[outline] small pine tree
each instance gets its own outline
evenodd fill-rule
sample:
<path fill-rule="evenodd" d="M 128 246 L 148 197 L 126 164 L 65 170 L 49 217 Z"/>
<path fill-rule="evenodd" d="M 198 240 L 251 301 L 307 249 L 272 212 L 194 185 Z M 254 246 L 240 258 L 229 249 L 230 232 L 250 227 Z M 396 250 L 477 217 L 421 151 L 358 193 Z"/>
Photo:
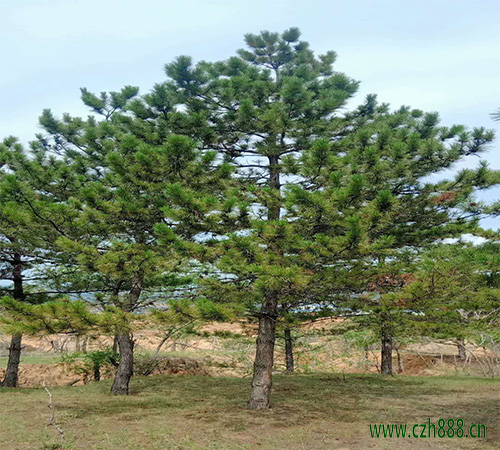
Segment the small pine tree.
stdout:
<path fill-rule="evenodd" d="M 363 106 L 345 116 L 344 123 L 339 129 L 337 140 L 318 140 L 305 155 L 299 171 L 305 181 L 290 186 L 286 204 L 290 215 L 295 218 L 296 233 L 308 237 L 313 242 L 311 255 L 312 267 L 320 278 L 323 294 L 319 298 L 342 302 L 352 308 L 353 302 L 377 321 L 382 347 L 382 373 L 391 373 L 392 338 L 399 314 L 385 295 L 404 286 L 419 253 L 437 241 L 477 230 L 479 218 L 498 213 L 498 205 L 484 205 L 474 198 L 475 191 L 497 185 L 500 181 L 500 173 L 489 169 L 484 161 L 474 170 L 462 170 L 454 179 L 432 182 L 429 177 L 470 155 L 479 155 L 493 139 L 493 132 L 481 128 L 468 131 L 462 126 L 441 127 L 437 113 L 426 113 L 405 107 L 393 112 L 385 105 L 378 105 L 374 96 L 369 96 Z M 347 269 L 351 280 L 339 289 L 337 275 Z"/>

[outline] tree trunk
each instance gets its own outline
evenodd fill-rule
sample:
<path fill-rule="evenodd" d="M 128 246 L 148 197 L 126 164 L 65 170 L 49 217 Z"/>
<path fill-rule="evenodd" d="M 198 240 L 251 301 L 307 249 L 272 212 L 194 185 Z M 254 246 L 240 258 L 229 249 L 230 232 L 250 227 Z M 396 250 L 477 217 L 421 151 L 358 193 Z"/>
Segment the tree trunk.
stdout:
<path fill-rule="evenodd" d="M 404 372 L 404 368 L 403 361 L 401 357 L 401 355 L 399 351 L 400 345 L 396 345 L 398 346 L 394 346 L 395 352 L 396 350 L 397 360 L 397 364 L 398 368 L 397 369 L 397 373 L 402 373 Z"/>
<path fill-rule="evenodd" d="M 256 352 L 253 375 L 251 396 L 248 405 L 249 409 L 265 409 L 269 408 L 272 383 L 272 372 L 274 361 L 274 351 L 276 332 L 277 308 L 277 297 L 274 293 L 266 296 L 264 303 L 262 306 L 259 322 L 258 335 L 256 343 Z"/>
<path fill-rule="evenodd" d="M 9 347 L 9 356 L 8 363 L 4 379 L 1 386 L 10 387 L 18 387 L 18 372 L 21 354 L 21 347 L 22 335 L 13 335 L 11 339 L 11 343 Z"/>
<path fill-rule="evenodd" d="M 129 395 L 129 386 L 130 380 L 133 374 L 134 348 L 133 338 L 132 334 L 128 331 L 123 330 L 118 332 L 115 336 L 120 352 L 120 360 L 111 390 L 112 394 L 117 395 Z M 137 307 L 142 290 L 143 278 L 143 274 L 140 270 L 134 273 L 132 285 L 128 295 L 127 302 L 121 307 L 125 312 L 131 312 Z"/>
<path fill-rule="evenodd" d="M 459 359 L 464 360 L 466 359 L 466 354 L 465 343 L 464 339 L 458 339 L 457 341 L 458 355 Z"/>
<path fill-rule="evenodd" d="M 22 334 L 17 334 L 12 336 L 9 348 L 9 357 L 5 377 L 1 384 L 6 387 L 18 387 L 18 376 L 21 353 Z M 14 281 L 13 298 L 16 300 L 21 301 L 25 301 L 25 296 L 23 284 L 22 270 L 23 266 L 21 255 L 22 254 L 16 253 L 13 256 L 13 260 L 12 264 L 13 268 L 13 283 Z"/>
<path fill-rule="evenodd" d="M 113 344 L 112 349 L 114 353 L 117 353 L 118 351 L 118 339 L 116 335 L 115 335 L 113 339 Z"/>
<path fill-rule="evenodd" d="M 392 349 L 393 345 L 392 340 L 392 336 L 383 329 L 382 339 L 381 344 L 382 342 L 381 353 L 381 374 L 386 375 L 393 375 L 392 362 Z"/>
<path fill-rule="evenodd" d="M 280 220 L 281 204 L 281 200 L 279 194 L 281 186 L 280 182 L 279 161 L 279 156 L 274 155 L 268 157 L 269 163 L 269 186 L 277 192 L 276 198 L 272 198 L 267 206 L 268 212 L 268 220 Z"/>
<path fill-rule="evenodd" d="M 285 345 L 286 372 L 289 373 L 293 373 L 294 371 L 294 364 L 293 345 L 293 341 L 290 328 L 286 327 L 284 331 Z"/>
<path fill-rule="evenodd" d="M 274 363 L 274 350 L 276 335 L 276 327 L 278 315 L 278 296 L 276 292 L 270 291 L 264 296 L 264 300 L 259 318 L 259 324 L 254 365 L 251 396 L 248 405 L 249 409 L 265 409 L 269 408 L 272 383 L 272 371 Z M 280 219 L 281 204 L 280 193 L 280 180 L 279 155 L 272 155 L 268 157 L 269 165 L 269 186 L 276 191 L 276 198 L 271 199 L 270 203 L 267 205 L 268 213 L 267 217 L 269 221 Z M 281 143 L 284 147 L 284 133 L 281 136 Z M 272 249 L 279 254 L 280 248 Z"/>
<path fill-rule="evenodd" d="M 130 380 L 133 374 L 133 340 L 132 335 L 128 332 L 125 332 L 116 334 L 120 353 L 120 360 L 111 390 L 112 394 L 117 395 L 129 395 L 129 386 Z"/>
<path fill-rule="evenodd" d="M 93 369 L 94 375 L 94 380 L 96 381 L 100 381 L 101 376 L 100 371 L 100 366 L 94 366 L 94 371 Z"/>

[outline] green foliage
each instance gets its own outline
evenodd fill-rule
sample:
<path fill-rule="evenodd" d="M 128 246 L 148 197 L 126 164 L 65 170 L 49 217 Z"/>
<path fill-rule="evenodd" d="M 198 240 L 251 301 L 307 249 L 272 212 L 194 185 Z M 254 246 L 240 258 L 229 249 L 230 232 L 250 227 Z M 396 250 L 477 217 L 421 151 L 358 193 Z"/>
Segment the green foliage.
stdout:
<path fill-rule="evenodd" d="M 371 93 L 359 107 L 347 112 L 343 109 L 356 92 L 359 84 L 334 68 L 335 52 L 316 56 L 295 27 L 280 33 L 265 32 L 245 35 L 246 48 L 224 61 L 194 63 L 189 56 L 181 56 L 165 66 L 167 80 L 157 84 L 144 96 L 132 85 L 115 92 L 96 94 L 82 88 L 81 98 L 94 114 L 85 119 L 44 110 L 39 121 L 44 131 L 25 149 L 12 137 L 0 145 L 0 253 L 2 260 L 1 273 L 11 274 L 14 254 L 21 255 L 22 268 L 42 275 L 44 290 L 36 292 L 30 284 L 22 298 L 3 299 L 4 323 L 10 330 L 57 332 L 131 331 L 138 315 L 153 310 L 153 320 L 172 325 L 204 320 L 230 320 L 240 316 L 263 318 L 264 305 L 273 306 L 271 314 L 289 325 L 326 315 L 353 314 L 355 322 L 368 329 L 402 336 L 410 333 L 457 334 L 466 321 L 468 330 L 491 327 L 486 318 L 498 293 L 494 244 L 477 249 L 459 250 L 434 244 L 469 233 L 489 234 L 478 228 L 479 219 L 500 213 L 499 203 L 485 204 L 476 200 L 475 192 L 500 184 L 500 174 L 482 161 L 476 169 L 462 170 L 453 178 L 436 181 L 435 175 L 472 155 L 480 156 L 495 137 L 492 131 L 481 127 L 470 130 L 463 125 L 441 126 L 438 113 L 402 107 L 393 110 Z M 29 305 L 51 299 L 52 291 L 71 300 Z"/>
<path fill-rule="evenodd" d="M 265 32 L 245 35 L 247 48 L 226 61 L 193 64 L 191 58 L 181 57 L 165 67 L 170 80 L 164 87 L 172 90 L 165 108 L 173 108 L 173 101 L 181 105 L 183 124 L 197 124 L 184 130 L 208 149 L 214 149 L 235 166 L 235 179 L 241 186 L 241 194 L 227 205 L 236 212 L 240 208 L 246 212 L 244 221 L 236 222 L 239 232 L 224 235 L 225 239 L 211 242 L 205 255 L 220 271 L 215 278 L 203 281 L 204 295 L 219 302 L 231 300 L 241 303 L 252 314 L 258 314 L 265 298 L 277 300 L 280 316 L 289 323 L 349 310 L 360 312 L 359 321 L 365 326 L 401 335 L 408 332 L 407 313 L 390 294 L 406 286 L 405 277 L 415 270 L 419 254 L 437 241 L 475 231 L 480 218 L 496 212 L 497 206 L 477 203 L 473 192 L 499 184 L 499 174 L 481 163 L 477 169 L 462 171 L 452 180 L 429 182 L 429 177 L 470 155 L 479 155 L 493 139 L 493 132 L 482 128 L 468 130 L 460 124 L 445 128 L 439 124 L 439 115 L 405 107 L 392 111 L 372 94 L 357 109 L 342 116 L 337 111 L 356 91 L 357 83 L 333 70 L 334 52 L 316 58 L 295 28 L 281 34 Z M 395 284 L 370 291 L 368 287 L 384 276 L 397 280 Z"/>
<path fill-rule="evenodd" d="M 428 336 L 435 339 L 463 339 L 496 343 L 498 338 L 497 330 L 500 323 L 498 304 L 500 293 L 498 275 L 500 267 L 498 242 L 488 242 L 481 245 L 474 246 L 462 243 L 433 245 L 416 257 L 412 272 L 403 282 L 388 273 L 385 280 L 397 282 L 381 286 L 374 298 L 367 294 L 353 303 L 363 313 L 354 317 L 354 322 L 362 329 L 371 329 L 380 334 L 384 330 L 399 341 L 424 336 Z M 412 266 L 406 265 L 407 270 Z"/>
<path fill-rule="evenodd" d="M 489 335 L 494 339 L 500 324 L 500 316 L 498 311 L 500 295 L 500 250 L 498 242 L 488 242 L 481 245 L 474 246 L 457 244 L 437 246 L 431 249 L 424 255 L 420 270 L 415 273 L 416 281 L 407 287 L 400 295 L 414 311 L 420 311 L 424 318 L 416 322 L 427 332 L 443 338 L 458 338 L 477 339 L 479 335 Z"/>
<path fill-rule="evenodd" d="M 60 361 L 64 364 L 68 370 L 77 375 L 82 375 L 86 377 L 92 376 L 97 377 L 97 381 L 99 381 L 101 369 L 109 368 L 117 364 L 120 358 L 119 354 L 111 349 L 107 349 L 105 350 L 95 351 L 84 353 L 77 352 L 65 354 L 60 357 Z"/>
<path fill-rule="evenodd" d="M 378 343 L 378 339 L 376 335 L 370 330 L 362 330 L 358 331 L 356 330 L 352 330 L 344 333 L 343 338 L 355 344 L 354 345 L 360 349 L 366 349 L 372 345 Z"/>

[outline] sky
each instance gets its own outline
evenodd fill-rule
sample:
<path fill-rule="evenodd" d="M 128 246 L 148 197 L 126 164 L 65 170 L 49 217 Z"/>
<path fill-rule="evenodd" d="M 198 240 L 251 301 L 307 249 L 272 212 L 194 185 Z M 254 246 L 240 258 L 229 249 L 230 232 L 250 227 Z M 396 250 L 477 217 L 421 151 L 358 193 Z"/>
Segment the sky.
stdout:
<path fill-rule="evenodd" d="M 81 104 L 79 88 L 85 87 L 94 92 L 118 90 L 125 85 L 139 86 L 146 94 L 155 83 L 165 80 L 163 66 L 179 55 L 190 55 L 196 60 L 219 60 L 234 55 L 236 49 L 243 47 L 243 34 L 263 30 L 282 31 L 293 26 L 301 28 L 302 36 L 318 54 L 334 49 L 338 55 L 335 69 L 361 82 L 359 93 L 349 106 L 356 106 L 369 93 L 377 93 L 379 100 L 396 107 L 407 105 L 427 111 L 439 111 L 444 126 L 459 123 L 470 127 L 479 126 L 496 129 L 498 139 L 481 158 L 489 161 L 491 168 L 500 169 L 500 124 L 492 121 L 490 113 L 500 107 L 500 1 L 496 0 L 251 0 L 0 0 L 0 138 L 13 134 L 26 143 L 40 130 L 36 120 L 44 108 L 50 108 L 57 116 L 67 111 L 73 115 L 87 115 L 88 110 Z M 500 188 L 481 193 L 480 199 L 489 201 L 500 197 Z M 476 166 L 480 158 L 472 157 L 451 170 Z M 482 226 L 500 229 L 500 219 L 486 219 Z M 449 176 L 449 171 L 439 176 Z"/>

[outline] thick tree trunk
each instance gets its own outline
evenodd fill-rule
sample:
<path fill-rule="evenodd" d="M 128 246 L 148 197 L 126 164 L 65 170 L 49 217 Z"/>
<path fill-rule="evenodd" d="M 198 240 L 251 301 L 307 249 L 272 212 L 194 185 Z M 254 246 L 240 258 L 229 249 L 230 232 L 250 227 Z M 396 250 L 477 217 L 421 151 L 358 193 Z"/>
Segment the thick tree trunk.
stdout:
<path fill-rule="evenodd" d="M 458 355 L 459 359 L 464 360 L 466 359 L 466 354 L 465 343 L 464 339 L 458 339 L 457 341 Z"/>
<path fill-rule="evenodd" d="M 274 294 L 266 296 L 260 315 L 254 367 L 251 396 L 248 405 L 249 409 L 264 409 L 269 408 L 272 383 L 272 372 L 274 361 L 274 351 L 276 332 L 277 310 L 277 296 Z"/>
<path fill-rule="evenodd" d="M 2 383 L 2 386 L 9 387 L 18 387 L 18 373 L 21 354 L 21 347 L 22 335 L 13 335 L 11 339 L 11 343 L 9 349 L 9 357 L 5 377 Z"/>
<path fill-rule="evenodd" d="M 120 353 L 120 360 L 111 390 L 112 394 L 117 395 L 129 395 L 129 386 L 130 380 L 133 374 L 133 339 L 131 334 L 127 332 L 116 334 Z"/>
<path fill-rule="evenodd" d="M 272 373 L 274 362 L 274 350 L 276 335 L 276 327 L 278 315 L 278 296 L 276 292 L 270 291 L 264 296 L 264 302 L 262 306 L 259 321 L 258 335 L 256 343 L 256 353 L 254 365 L 251 396 L 248 405 L 249 409 L 265 409 L 269 408 L 272 383 Z M 280 191 L 280 180 L 279 155 L 272 155 L 268 157 L 269 163 L 269 186 L 276 191 L 276 198 L 273 198 L 267 206 L 268 212 L 268 221 L 280 220 L 281 202 L 279 195 Z M 281 135 L 281 144 L 284 145 L 284 134 Z M 279 253 L 280 249 L 270 249 Z"/>
<path fill-rule="evenodd" d="M 293 345 L 293 341 L 290 328 L 286 327 L 284 331 L 285 347 L 286 370 L 287 373 L 293 373 L 294 371 L 294 364 Z"/>
<path fill-rule="evenodd" d="M 6 387 L 18 387 L 18 375 L 22 346 L 21 348 L 22 338 L 22 334 L 17 334 L 12 336 L 9 348 L 9 357 L 5 377 L 1 384 Z M 25 296 L 23 284 L 22 270 L 23 266 L 21 255 L 22 254 L 16 253 L 13 256 L 12 268 L 13 266 L 13 279 L 14 285 L 13 294 L 13 298 L 19 301 L 25 301 Z"/>
<path fill-rule="evenodd" d="M 117 395 L 129 395 L 129 386 L 130 380 L 133 374 L 134 350 L 133 335 L 128 331 L 123 330 L 118 332 L 115 336 L 119 348 L 120 356 L 120 360 L 111 390 L 112 394 Z M 132 285 L 127 298 L 127 302 L 121 306 L 125 312 L 131 312 L 137 307 L 142 290 L 143 276 L 142 272 L 139 271 L 134 274 Z"/>
<path fill-rule="evenodd" d="M 390 334 L 384 332 L 382 336 L 381 345 L 382 343 L 381 352 L 381 374 L 386 375 L 393 375 L 392 362 L 392 350 L 393 346 L 392 337 Z"/>

